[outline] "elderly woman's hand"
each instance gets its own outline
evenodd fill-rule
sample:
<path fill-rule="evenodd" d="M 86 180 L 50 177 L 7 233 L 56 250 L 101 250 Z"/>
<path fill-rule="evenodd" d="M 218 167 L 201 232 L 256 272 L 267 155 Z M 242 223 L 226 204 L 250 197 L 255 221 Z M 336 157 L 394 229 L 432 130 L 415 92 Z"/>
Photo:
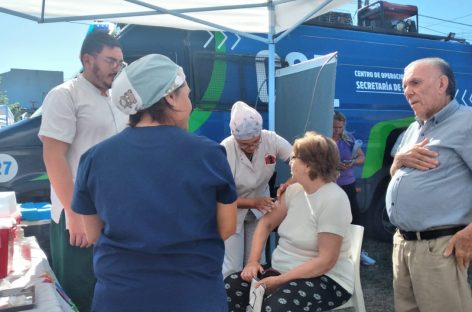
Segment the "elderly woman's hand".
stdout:
<path fill-rule="evenodd" d="M 258 210 L 263 213 L 267 213 L 272 211 L 273 208 L 275 208 L 275 203 L 274 203 L 272 198 L 268 197 L 261 197 L 259 198 L 255 198 L 253 199 L 254 203 L 254 207 Z"/>
<path fill-rule="evenodd" d="M 263 270 L 263 268 L 258 261 L 251 261 L 246 264 L 246 265 L 241 273 L 241 278 L 246 281 L 248 282 L 250 281 L 257 276 L 258 272 L 262 274 Z"/>
<path fill-rule="evenodd" d="M 279 276 L 272 276 L 265 278 L 261 279 L 256 285 L 256 287 L 260 285 L 264 285 L 262 286 L 265 287 L 266 291 L 266 293 L 271 293 L 278 289 L 284 282 L 283 279 L 282 275 L 277 275 Z"/>

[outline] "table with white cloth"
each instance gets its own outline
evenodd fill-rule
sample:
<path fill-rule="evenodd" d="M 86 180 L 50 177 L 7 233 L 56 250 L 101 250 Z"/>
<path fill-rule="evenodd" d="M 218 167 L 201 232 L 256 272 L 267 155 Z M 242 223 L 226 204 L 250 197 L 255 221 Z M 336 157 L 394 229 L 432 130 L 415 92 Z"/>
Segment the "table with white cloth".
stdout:
<path fill-rule="evenodd" d="M 66 296 L 57 282 L 54 274 L 47 260 L 45 253 L 41 250 L 35 237 L 32 237 L 25 237 L 25 242 L 30 248 L 31 261 L 26 260 L 22 255 L 18 255 L 22 252 L 14 252 L 13 265 L 13 271 L 5 278 L 0 280 L 0 291 L 12 288 L 27 288 L 34 285 L 35 307 L 26 311 L 59 312 L 65 312 L 74 311 L 75 307 L 68 303 Z M 0 311 L 2 311 L 2 304 L 0 304 Z"/>

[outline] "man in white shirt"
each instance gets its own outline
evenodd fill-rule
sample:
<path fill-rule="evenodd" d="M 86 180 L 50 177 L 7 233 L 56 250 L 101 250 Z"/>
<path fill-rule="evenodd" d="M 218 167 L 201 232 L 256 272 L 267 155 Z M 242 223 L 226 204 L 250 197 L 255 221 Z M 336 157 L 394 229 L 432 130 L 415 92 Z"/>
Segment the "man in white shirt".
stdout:
<path fill-rule="evenodd" d="M 43 156 L 51 186 L 52 219 L 50 235 L 52 266 L 59 281 L 80 311 L 89 311 L 92 299 L 95 282 L 92 265 L 92 252 L 91 243 L 87 241 L 80 216 L 71 210 L 71 202 L 75 177 L 81 155 L 92 146 L 122 130 L 126 126 L 127 117 L 111 105 L 109 92 L 113 79 L 124 63 L 122 51 L 119 42 L 113 37 L 102 31 L 95 31 L 86 36 L 81 49 L 80 58 L 83 65 L 83 73 L 51 90 L 45 98 L 42 108 L 42 122 L 39 135 L 43 143 Z"/>

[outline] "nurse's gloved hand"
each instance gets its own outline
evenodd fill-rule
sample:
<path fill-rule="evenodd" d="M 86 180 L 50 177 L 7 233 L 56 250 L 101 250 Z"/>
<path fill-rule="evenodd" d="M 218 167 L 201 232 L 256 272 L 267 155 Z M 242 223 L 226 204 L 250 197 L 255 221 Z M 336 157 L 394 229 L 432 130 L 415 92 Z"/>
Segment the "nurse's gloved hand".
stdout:
<path fill-rule="evenodd" d="M 272 198 L 268 197 L 260 197 L 258 198 L 254 198 L 254 207 L 260 211 L 260 212 L 265 213 L 271 212 L 274 207 L 275 209 L 275 203 L 274 203 Z"/>

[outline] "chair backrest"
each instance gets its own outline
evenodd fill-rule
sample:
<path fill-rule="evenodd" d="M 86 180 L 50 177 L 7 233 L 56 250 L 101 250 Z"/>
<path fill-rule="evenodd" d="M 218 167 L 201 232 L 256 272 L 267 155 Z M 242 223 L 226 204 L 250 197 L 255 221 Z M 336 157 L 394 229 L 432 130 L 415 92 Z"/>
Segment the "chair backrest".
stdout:
<path fill-rule="evenodd" d="M 341 306 L 334 309 L 334 310 L 343 309 L 350 307 L 354 307 L 355 312 L 366 312 L 362 288 L 360 278 L 360 256 L 362 245 L 364 229 L 362 226 L 351 224 L 350 227 L 350 235 L 351 243 L 350 256 L 354 264 L 355 273 L 354 290 L 353 294 L 350 300 L 345 304 Z"/>

